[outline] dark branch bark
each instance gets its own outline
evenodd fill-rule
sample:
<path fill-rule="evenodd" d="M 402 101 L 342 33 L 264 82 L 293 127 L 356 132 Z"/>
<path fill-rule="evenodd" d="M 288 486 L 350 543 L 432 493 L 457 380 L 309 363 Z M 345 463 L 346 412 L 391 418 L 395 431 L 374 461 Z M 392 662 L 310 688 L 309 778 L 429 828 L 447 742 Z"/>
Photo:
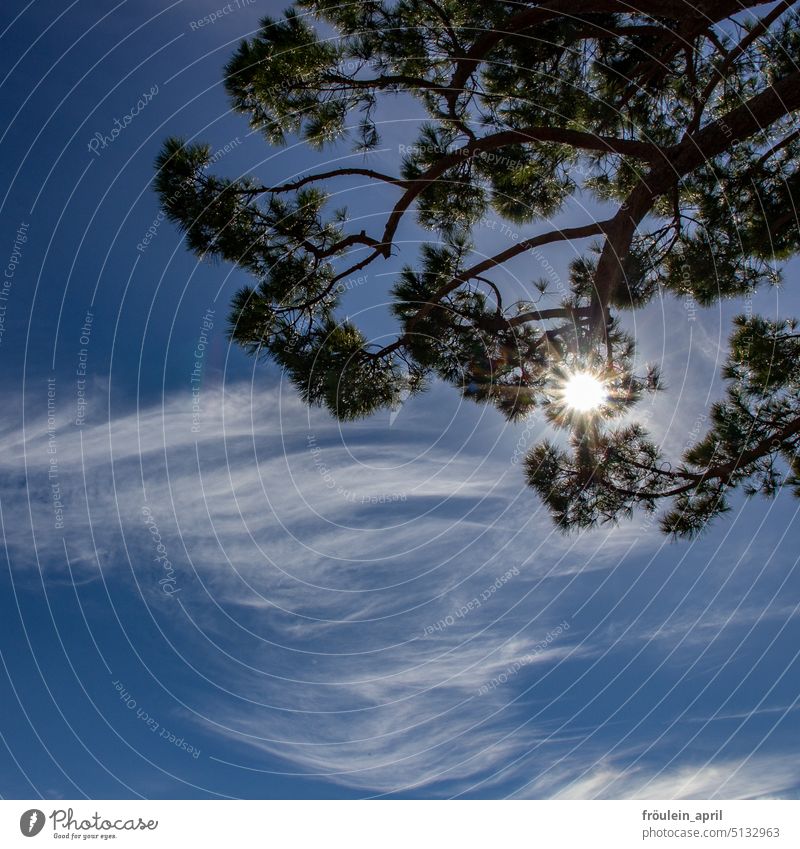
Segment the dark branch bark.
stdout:
<path fill-rule="evenodd" d="M 766 33 L 772 24 L 796 3 L 783 0 L 770 12 L 757 22 L 747 34 L 732 48 L 728 52 L 719 65 L 714 67 L 712 77 L 699 97 L 700 109 L 696 112 L 688 129 L 690 133 L 695 131 L 699 126 L 702 115 L 702 110 L 719 83 L 725 79 L 736 61 L 759 37 Z"/>
<path fill-rule="evenodd" d="M 611 487 L 619 493 L 645 500 L 654 500 L 673 497 L 683 494 L 697 488 L 701 483 L 711 480 L 719 480 L 726 484 L 734 474 L 757 460 L 775 453 L 785 447 L 785 443 L 800 432 L 800 417 L 788 422 L 783 428 L 759 441 L 753 448 L 742 452 L 735 460 L 707 469 L 702 472 L 676 471 L 665 472 L 659 471 L 660 475 L 676 479 L 685 479 L 687 483 L 669 490 L 658 492 L 625 489 L 608 482 Z M 634 463 L 630 464 L 651 472 L 652 468 Z"/>
<path fill-rule="evenodd" d="M 560 143 L 574 148 L 629 156 L 649 162 L 666 161 L 666 151 L 657 145 L 646 142 L 596 135 L 591 133 L 553 127 L 527 127 L 517 130 L 507 130 L 471 141 L 454 151 L 443 156 L 421 176 L 409 182 L 410 186 L 395 206 L 387 221 L 382 240 L 384 255 L 388 256 L 393 238 L 403 216 L 415 199 L 433 182 L 439 178 L 450 168 L 473 157 L 479 153 L 492 151 L 514 144 L 526 144 L 536 142 Z"/>
<path fill-rule="evenodd" d="M 588 14 L 616 12 L 629 14 L 636 12 L 656 18 L 663 17 L 673 20 L 684 20 L 688 17 L 702 19 L 704 27 L 741 10 L 741 4 L 735 0 L 688 3 L 683 0 L 637 0 L 634 7 L 631 3 L 619 0 L 553 0 L 548 5 L 540 4 L 511 16 L 505 24 L 505 28 L 485 32 L 477 38 L 464 57 L 458 60 L 456 68 L 447 87 L 446 97 L 450 111 L 454 111 L 456 98 L 463 90 L 470 76 L 491 50 L 507 37 L 524 34 L 535 27 L 560 17 L 574 19 Z"/>
<path fill-rule="evenodd" d="M 347 167 L 324 172 L 312 174 L 274 187 L 262 187 L 252 190 L 244 190 L 250 193 L 256 194 L 267 193 L 282 193 L 299 189 L 310 183 L 332 178 L 344 176 L 362 176 L 396 185 L 403 188 L 408 186 L 407 181 L 366 168 L 352 167 Z"/>
<path fill-rule="evenodd" d="M 573 320 L 577 317 L 588 318 L 590 313 L 589 308 L 576 308 L 564 307 L 562 308 L 554 308 L 538 311 L 529 311 L 510 318 L 505 321 L 507 326 L 512 327 L 535 321 L 545 321 L 559 318 Z"/>
<path fill-rule="evenodd" d="M 440 287 L 433 295 L 409 321 L 407 331 L 394 342 L 376 352 L 375 357 L 384 356 L 404 346 L 412 334 L 414 326 L 429 314 L 444 297 L 464 283 L 519 254 L 543 245 L 566 240 L 584 238 L 604 232 L 604 228 L 609 222 L 603 221 L 564 230 L 556 229 L 532 238 L 525 240 L 498 254 L 472 266 Z"/>
<path fill-rule="evenodd" d="M 679 144 L 666 151 L 668 162 L 655 165 L 640 181 L 623 204 L 609 226 L 607 239 L 599 260 L 595 277 L 594 320 L 597 326 L 605 326 L 610 295 L 621 282 L 623 264 L 628 255 L 635 230 L 652 208 L 657 198 L 676 184 L 678 180 L 706 161 L 722 153 L 800 107 L 800 72 L 794 72 L 696 132 L 685 135 Z"/>

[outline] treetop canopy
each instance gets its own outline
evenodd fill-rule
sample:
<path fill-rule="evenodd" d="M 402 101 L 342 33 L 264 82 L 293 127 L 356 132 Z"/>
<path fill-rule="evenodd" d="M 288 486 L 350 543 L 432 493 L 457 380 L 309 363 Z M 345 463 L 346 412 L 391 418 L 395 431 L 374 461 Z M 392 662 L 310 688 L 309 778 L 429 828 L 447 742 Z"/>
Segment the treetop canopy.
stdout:
<path fill-rule="evenodd" d="M 727 507 L 730 488 L 772 495 L 785 485 L 800 490 L 800 344 L 791 319 L 737 318 L 723 372 L 727 395 L 710 410 L 710 431 L 672 466 L 639 424 L 615 421 L 661 383 L 657 368 L 637 366 L 635 341 L 625 329 L 624 312 L 642 308 L 659 293 L 691 296 L 701 307 L 781 281 L 781 263 L 800 249 L 797 212 L 800 90 L 800 30 L 794 3 L 646 0 L 552 0 L 548 3 L 467 2 L 460 0 L 336 3 L 331 0 L 303 0 L 241 44 L 225 68 L 225 84 L 234 107 L 273 146 L 298 138 L 317 149 L 347 143 L 352 149 L 343 166 L 310 171 L 284 184 L 270 185 L 254 177 L 224 178 L 209 173 L 210 147 L 168 138 L 157 162 L 156 186 L 164 208 L 197 254 L 236 263 L 255 279 L 233 297 L 230 337 L 252 354 L 271 357 L 285 369 L 305 400 L 345 420 L 366 416 L 442 378 L 475 402 L 492 404 L 512 421 L 540 407 L 569 440 L 536 445 L 525 460 L 526 475 L 563 529 L 587 526 L 669 502 L 661 527 L 671 533 L 693 535 Z M 376 346 L 339 313 L 345 279 L 393 255 L 400 223 L 411 215 L 432 236 L 399 275 L 391 296 L 399 333 L 392 343 Z M 511 301 L 505 267 L 513 260 L 567 240 L 576 251 L 567 286 L 556 292 L 537 279 L 529 280 L 530 299 Z M 380 142 L 379 108 L 399 95 L 416 99 L 424 116 L 391 174 L 369 167 Z M 329 198 L 339 181 L 354 177 L 385 186 L 390 204 L 382 223 L 371 231 L 352 226 L 349 209 L 332 207 Z M 490 210 L 522 231 L 523 237 L 492 257 L 476 255 L 470 237 Z M 590 412 L 569 407 L 562 387 L 575 374 L 590 375 L 603 386 L 602 401 Z M 577 196 L 595 201 L 609 215 L 555 228 L 551 221 Z"/>

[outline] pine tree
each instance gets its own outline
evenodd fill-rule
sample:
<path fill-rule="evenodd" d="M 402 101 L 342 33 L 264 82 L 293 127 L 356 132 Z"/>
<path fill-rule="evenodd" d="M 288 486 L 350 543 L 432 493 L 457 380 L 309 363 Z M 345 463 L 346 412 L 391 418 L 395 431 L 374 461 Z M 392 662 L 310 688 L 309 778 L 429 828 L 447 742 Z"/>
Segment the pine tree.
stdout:
<path fill-rule="evenodd" d="M 736 319 L 724 372 L 727 396 L 713 407 L 709 432 L 671 466 L 640 425 L 614 423 L 661 380 L 655 368 L 636 374 L 634 341 L 624 327 L 624 314 L 660 295 L 691 296 L 701 307 L 781 281 L 780 262 L 798 253 L 800 28 L 793 4 L 716 0 L 635 0 L 552 0 L 548 4 L 461 0 L 300 0 L 280 20 L 264 19 L 256 36 L 242 43 L 225 68 L 225 83 L 233 105 L 272 146 L 300 138 L 313 148 L 348 145 L 365 155 L 342 167 L 318 170 L 281 185 L 266 186 L 254 178 L 226 179 L 209 174 L 210 147 L 168 138 L 157 162 L 157 188 L 165 211 L 182 229 L 193 252 L 238 264 L 255 278 L 233 298 L 229 335 L 249 353 L 271 357 L 284 368 L 308 404 L 322 404 L 341 420 L 366 416 L 441 378 L 473 401 L 492 404 L 512 421 L 540 407 L 567 438 L 537 445 L 526 458 L 526 475 L 562 528 L 583 527 L 667 503 L 661 525 L 667 533 L 692 536 L 728 507 L 729 489 L 772 495 L 786 485 L 800 494 L 800 340 L 792 320 Z M 394 286 L 392 309 L 401 331 L 391 344 L 374 346 L 339 310 L 344 280 L 395 253 L 398 227 L 410 214 L 434 236 Z M 569 290 L 554 293 L 538 280 L 536 301 L 505 303 L 502 271 L 509 262 L 567 240 L 583 255 L 570 266 Z M 380 142 L 377 110 L 400 97 L 413 98 L 425 118 L 393 175 L 366 166 Z M 348 209 L 331 209 L 329 195 L 353 177 L 395 194 L 391 211 L 376 232 L 351 228 Z M 471 240 L 478 222 L 491 211 L 529 234 L 494 256 L 477 258 Z M 563 386 L 575 372 L 593 374 L 604 386 L 604 402 L 591 412 L 578 412 L 565 404 Z M 607 217 L 560 229 L 547 224 L 579 193 L 611 211 Z"/>

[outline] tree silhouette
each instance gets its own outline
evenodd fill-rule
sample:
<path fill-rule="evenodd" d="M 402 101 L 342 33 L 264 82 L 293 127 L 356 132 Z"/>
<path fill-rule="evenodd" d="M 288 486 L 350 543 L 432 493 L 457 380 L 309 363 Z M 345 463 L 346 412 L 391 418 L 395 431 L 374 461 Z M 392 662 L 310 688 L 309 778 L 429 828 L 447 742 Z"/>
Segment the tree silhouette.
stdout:
<path fill-rule="evenodd" d="M 209 173 L 210 147 L 168 138 L 157 162 L 157 187 L 165 212 L 181 227 L 193 252 L 238 264 L 255 278 L 233 298 L 230 334 L 235 343 L 281 364 L 308 404 L 322 404 L 341 420 L 363 417 L 421 390 L 435 377 L 456 385 L 467 399 L 492 404 L 513 421 L 540 407 L 567 438 L 538 445 L 526 456 L 525 473 L 562 528 L 583 527 L 668 503 L 661 528 L 676 535 L 693 535 L 727 507 L 726 494 L 735 487 L 771 495 L 786 484 L 800 494 L 800 340 L 792 322 L 738 317 L 723 372 L 728 393 L 712 410 L 709 432 L 672 466 L 629 414 L 642 393 L 660 388 L 657 369 L 634 372 L 634 342 L 620 319 L 661 292 L 691 297 L 701 306 L 780 282 L 780 264 L 800 248 L 797 208 L 800 88 L 800 29 L 793 4 L 705 0 L 619 0 L 551 0 L 547 3 L 473 2 L 469 0 L 302 0 L 279 20 L 264 19 L 257 36 L 242 43 L 224 71 L 231 102 L 273 146 L 297 138 L 318 149 L 349 139 L 355 147 L 345 164 L 269 187 L 250 177 L 227 179 Z M 413 265 L 405 267 L 391 295 L 400 334 L 389 344 L 376 346 L 337 311 L 347 278 L 397 252 L 397 230 L 411 211 L 433 235 Z M 569 286 L 558 292 L 535 280 L 536 299 L 506 303 L 503 273 L 509 263 L 566 240 L 583 255 L 570 265 Z M 392 98 L 413 100 L 427 117 L 392 175 L 366 167 L 380 142 L 378 113 Z M 394 195 L 382 226 L 372 234 L 352 227 L 348 209 L 330 209 L 329 194 L 355 180 Z M 488 211 L 532 232 L 490 258 L 475 255 L 470 236 Z M 603 385 L 604 401 L 593 411 L 576 411 L 565 402 L 564 385 L 574 373 L 594 375 Z M 553 227 L 551 221 L 576 196 L 611 212 L 571 227 Z"/>

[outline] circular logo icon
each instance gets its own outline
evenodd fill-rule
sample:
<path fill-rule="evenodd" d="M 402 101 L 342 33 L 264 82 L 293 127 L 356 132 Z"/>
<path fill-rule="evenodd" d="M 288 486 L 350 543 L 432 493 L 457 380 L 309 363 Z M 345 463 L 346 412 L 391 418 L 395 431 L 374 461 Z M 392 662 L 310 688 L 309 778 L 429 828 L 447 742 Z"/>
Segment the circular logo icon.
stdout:
<path fill-rule="evenodd" d="M 35 809 L 30 809 L 22 814 L 20 818 L 20 829 L 23 835 L 30 837 L 38 835 L 45 825 L 45 815 L 41 810 Z"/>

